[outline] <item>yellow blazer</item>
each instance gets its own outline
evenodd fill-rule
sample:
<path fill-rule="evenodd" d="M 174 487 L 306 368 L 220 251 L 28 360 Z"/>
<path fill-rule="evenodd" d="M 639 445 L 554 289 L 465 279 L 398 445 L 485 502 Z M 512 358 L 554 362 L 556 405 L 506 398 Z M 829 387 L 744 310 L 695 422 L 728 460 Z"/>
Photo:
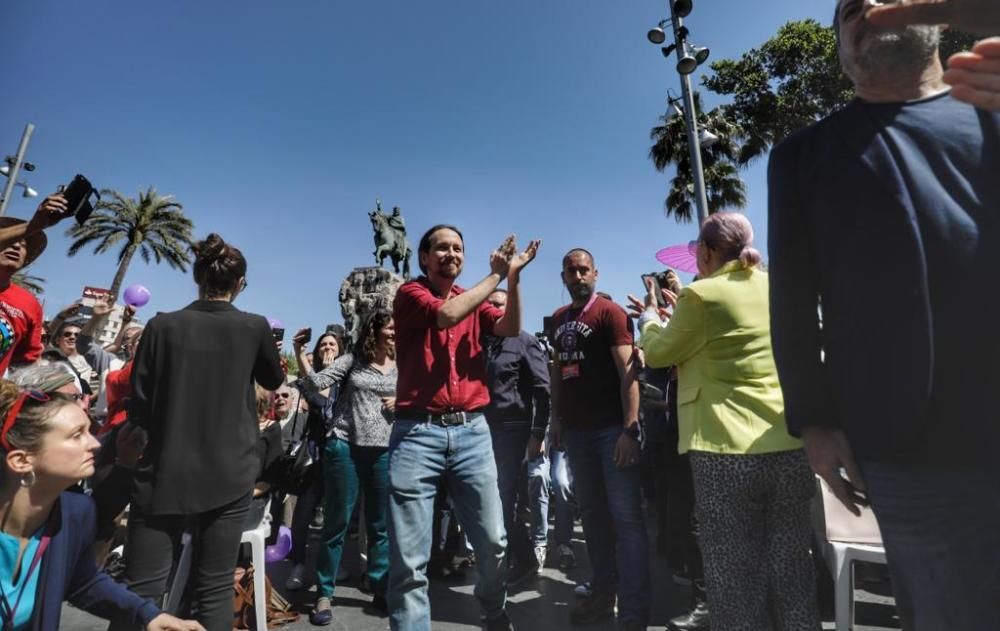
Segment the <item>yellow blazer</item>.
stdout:
<path fill-rule="evenodd" d="M 693 283 L 681 291 L 673 316 L 666 325 L 656 320 L 643 324 L 639 344 L 644 351 L 647 364 L 653 367 L 678 366 L 679 453 L 694 450 L 728 454 L 760 454 L 801 448 L 801 441 L 788 434 L 784 413 L 784 402 L 771 345 L 770 331 L 768 274 L 760 269 L 748 269 L 733 260 L 708 278 Z"/>

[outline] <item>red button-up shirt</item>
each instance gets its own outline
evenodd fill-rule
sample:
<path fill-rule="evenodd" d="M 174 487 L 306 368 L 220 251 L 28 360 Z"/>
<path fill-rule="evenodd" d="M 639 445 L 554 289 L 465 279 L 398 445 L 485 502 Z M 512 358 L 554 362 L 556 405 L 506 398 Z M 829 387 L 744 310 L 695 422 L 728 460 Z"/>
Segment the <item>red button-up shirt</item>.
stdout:
<path fill-rule="evenodd" d="M 486 363 L 481 341 L 483 333 L 493 334 L 496 323 L 504 313 L 485 302 L 463 320 L 450 328 L 438 328 L 436 315 L 446 300 L 437 296 L 426 276 L 401 285 L 396 294 L 393 311 L 395 330 L 396 360 L 398 373 L 396 408 L 401 414 L 409 410 L 437 413 L 452 411 L 473 411 L 483 408 L 489 403 L 490 397 L 486 383 Z M 453 285 L 450 296 L 461 294 L 465 290 Z"/>

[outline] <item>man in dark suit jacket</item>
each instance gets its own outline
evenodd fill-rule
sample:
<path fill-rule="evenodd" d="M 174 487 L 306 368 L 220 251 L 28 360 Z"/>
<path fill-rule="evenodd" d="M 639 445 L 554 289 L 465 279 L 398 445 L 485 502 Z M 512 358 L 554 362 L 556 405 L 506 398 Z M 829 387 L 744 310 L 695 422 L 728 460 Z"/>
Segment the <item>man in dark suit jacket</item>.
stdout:
<path fill-rule="evenodd" d="M 892 32 L 874 28 L 865 21 L 865 0 L 839 0 L 835 22 L 842 64 L 859 97 L 840 111 L 790 137 L 773 151 L 769 171 L 772 342 L 784 391 L 789 431 L 802 437 L 813 468 L 852 511 L 865 491 L 880 523 L 901 616 L 914 629 L 994 629 L 1000 616 L 1000 583 L 996 567 L 1000 555 L 997 445 L 1000 441 L 1000 424 L 991 391 L 1000 381 L 1000 365 L 993 356 L 1000 345 L 1000 268 L 991 260 L 1000 249 L 1000 116 L 952 99 L 942 78 L 937 27 L 910 27 Z"/>

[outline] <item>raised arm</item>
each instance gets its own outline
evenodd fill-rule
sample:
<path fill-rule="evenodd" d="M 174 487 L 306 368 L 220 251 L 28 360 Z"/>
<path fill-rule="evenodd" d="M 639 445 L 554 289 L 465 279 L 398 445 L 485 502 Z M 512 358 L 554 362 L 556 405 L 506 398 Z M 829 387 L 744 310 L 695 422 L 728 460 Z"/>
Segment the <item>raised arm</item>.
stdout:
<path fill-rule="evenodd" d="M 536 256 L 540 241 L 532 240 L 523 252 L 511 258 L 507 275 L 507 306 L 503 317 L 497 322 L 494 332 L 497 336 L 512 337 L 519 335 L 522 327 L 521 322 L 521 312 L 519 282 L 520 271 L 529 264 Z M 512 242 L 511 247 L 517 247 Z"/>

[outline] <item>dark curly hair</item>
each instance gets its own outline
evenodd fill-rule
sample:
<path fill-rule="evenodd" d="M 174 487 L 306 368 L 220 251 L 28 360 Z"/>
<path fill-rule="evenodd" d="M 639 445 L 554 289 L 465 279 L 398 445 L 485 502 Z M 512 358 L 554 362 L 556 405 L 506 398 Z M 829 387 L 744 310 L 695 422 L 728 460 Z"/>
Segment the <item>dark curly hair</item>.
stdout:
<path fill-rule="evenodd" d="M 377 307 L 366 316 L 358 332 L 358 339 L 354 346 L 353 357 L 368 362 L 374 361 L 378 336 L 378 332 L 392 320 L 392 312 L 384 307 Z"/>
<path fill-rule="evenodd" d="M 312 352 L 313 356 L 312 364 L 314 372 L 319 372 L 324 368 L 319 350 L 320 345 L 325 338 L 332 337 L 336 340 L 338 347 L 338 356 L 344 352 L 344 345 L 343 340 L 340 335 L 332 331 L 327 331 L 320 335 L 317 339 Z"/>
<path fill-rule="evenodd" d="M 234 291 L 239 280 L 247 275 L 247 262 L 239 248 L 226 243 L 217 233 L 210 233 L 205 239 L 194 244 L 191 248 L 195 256 L 193 268 L 194 279 L 206 298 L 218 298 Z"/>

